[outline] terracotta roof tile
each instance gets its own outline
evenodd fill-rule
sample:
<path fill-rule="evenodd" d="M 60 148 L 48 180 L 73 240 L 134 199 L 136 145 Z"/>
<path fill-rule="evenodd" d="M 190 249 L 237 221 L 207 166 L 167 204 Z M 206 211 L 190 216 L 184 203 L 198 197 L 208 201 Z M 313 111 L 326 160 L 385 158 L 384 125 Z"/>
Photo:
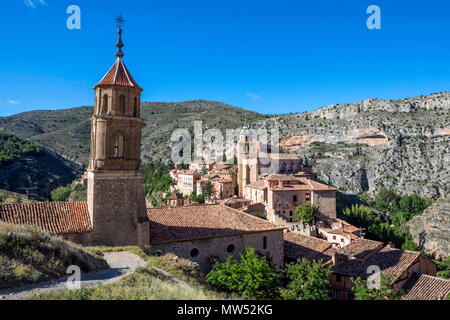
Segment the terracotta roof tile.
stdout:
<path fill-rule="evenodd" d="M 30 225 L 35 226 L 46 232 L 53 234 L 84 233 L 92 230 L 87 202 L 42 202 L 40 203 L 14 204 L 0 204 L 0 221 L 8 223 L 23 225 Z"/>
<path fill-rule="evenodd" d="M 148 217 L 150 221 L 150 243 L 170 242 L 177 241 L 190 240 L 248 233 L 253 232 L 276 230 L 282 229 L 273 224 L 264 220 L 241 212 L 226 206 L 218 205 L 198 205 L 200 206 L 170 207 L 147 209 Z"/>
<path fill-rule="evenodd" d="M 405 286 L 405 290 L 409 291 L 402 298 L 402 300 L 445 300 L 449 296 L 450 290 L 450 280 L 431 276 L 427 275 L 422 275 L 416 274 L 412 275 Z"/>
<path fill-rule="evenodd" d="M 374 265 L 378 266 L 384 276 L 393 276 L 393 282 L 415 262 L 419 259 L 420 253 L 418 252 L 389 248 L 385 247 L 369 257 L 365 260 L 357 259 L 350 260 L 339 263 L 332 268 L 334 272 L 342 275 L 356 277 L 360 277 L 365 280 L 368 276 L 367 271 L 367 267 Z"/>
<path fill-rule="evenodd" d="M 245 187 L 248 188 L 258 189 L 262 190 L 266 189 L 265 182 L 264 180 L 257 180 L 252 183 L 246 185 Z"/>
<path fill-rule="evenodd" d="M 297 233 L 292 232 L 288 232 L 284 234 L 284 253 L 286 258 L 293 259 L 305 258 L 309 260 L 317 260 L 322 259 L 324 263 L 329 260 L 331 256 L 324 252 L 332 246 L 328 241 L 317 238 L 301 235 Z"/>
<path fill-rule="evenodd" d="M 105 75 L 100 82 L 96 84 L 95 88 L 102 85 L 113 85 L 128 86 L 135 87 L 142 91 L 142 90 L 132 77 L 122 60 L 119 57 L 111 68 Z"/>
<path fill-rule="evenodd" d="M 380 242 L 366 239 L 359 239 L 336 251 L 345 255 L 359 259 L 363 259 L 369 255 L 382 248 L 384 243 Z"/>

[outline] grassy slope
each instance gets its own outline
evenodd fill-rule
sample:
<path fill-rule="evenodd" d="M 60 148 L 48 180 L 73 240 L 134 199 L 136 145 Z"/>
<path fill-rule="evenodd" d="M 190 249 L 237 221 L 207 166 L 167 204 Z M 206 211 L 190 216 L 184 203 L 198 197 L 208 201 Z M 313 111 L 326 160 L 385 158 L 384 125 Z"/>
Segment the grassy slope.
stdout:
<path fill-rule="evenodd" d="M 99 256 L 95 254 L 86 252 L 76 245 L 51 236 L 33 228 L 7 224 L 0 222 L 0 289 L 14 288 L 23 285 L 51 280 L 65 276 L 67 267 L 71 265 L 78 265 L 84 272 L 88 272 L 98 270 L 107 266 L 105 261 Z"/>
<path fill-rule="evenodd" d="M 25 195 L 17 193 L 11 192 L 12 191 L 2 190 L 0 188 L 0 203 L 4 203 L 8 204 L 13 203 L 28 203 L 32 201 L 25 196 Z"/>
<path fill-rule="evenodd" d="M 59 290 L 33 297 L 36 300 L 192 300 L 204 300 L 225 299 L 230 297 L 224 294 L 217 292 L 206 285 L 201 274 L 196 271 L 187 260 L 179 258 L 171 254 L 160 257 L 149 256 L 143 251 L 136 247 L 115 247 L 111 248 L 90 248 L 87 250 L 108 252 L 126 250 L 138 255 L 145 260 L 149 265 L 145 268 L 139 268 L 134 273 L 123 278 L 117 282 L 110 284 L 76 290 Z M 189 284 L 190 288 L 183 288 L 169 280 L 164 276 L 152 269 L 153 266 L 164 270 L 168 272 L 173 276 Z"/>

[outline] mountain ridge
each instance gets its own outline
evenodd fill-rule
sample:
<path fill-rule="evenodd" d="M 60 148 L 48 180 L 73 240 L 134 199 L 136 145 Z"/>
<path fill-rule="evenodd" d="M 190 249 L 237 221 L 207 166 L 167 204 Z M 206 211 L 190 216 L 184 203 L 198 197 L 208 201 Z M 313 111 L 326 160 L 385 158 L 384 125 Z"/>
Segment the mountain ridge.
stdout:
<path fill-rule="evenodd" d="M 165 162 L 169 160 L 171 147 L 170 135 L 176 128 L 186 128 L 193 132 L 193 121 L 203 121 L 203 129 L 216 128 L 223 132 L 228 128 L 240 128 L 246 117 L 252 128 L 280 128 L 281 148 L 296 153 L 312 166 L 319 179 L 352 194 L 375 193 L 382 187 L 388 187 L 402 194 L 417 192 L 423 196 L 444 197 L 448 194 L 450 160 L 448 150 L 450 139 L 450 92 L 442 92 L 429 95 L 392 100 L 370 99 L 351 104 L 325 106 L 310 112 L 276 115 L 265 115 L 221 102 L 206 100 L 193 100 L 182 102 L 142 102 L 141 115 L 144 119 L 142 139 L 142 156 L 144 161 L 157 160 Z M 30 140 L 51 150 L 79 166 L 85 167 L 89 156 L 90 122 L 92 107 L 85 106 L 71 109 L 31 111 L 0 119 L 0 129 Z"/>

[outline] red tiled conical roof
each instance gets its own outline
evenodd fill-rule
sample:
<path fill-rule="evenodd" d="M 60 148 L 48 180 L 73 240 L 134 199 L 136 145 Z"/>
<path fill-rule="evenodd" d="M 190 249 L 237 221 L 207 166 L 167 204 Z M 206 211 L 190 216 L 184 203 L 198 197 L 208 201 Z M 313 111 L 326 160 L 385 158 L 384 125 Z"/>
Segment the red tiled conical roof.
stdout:
<path fill-rule="evenodd" d="M 95 85 L 94 90 L 99 86 L 104 85 L 110 85 L 129 86 L 134 87 L 142 91 L 143 90 L 135 81 L 126 67 L 122 60 L 123 59 L 118 58 L 115 63 L 105 75 L 100 82 Z"/>

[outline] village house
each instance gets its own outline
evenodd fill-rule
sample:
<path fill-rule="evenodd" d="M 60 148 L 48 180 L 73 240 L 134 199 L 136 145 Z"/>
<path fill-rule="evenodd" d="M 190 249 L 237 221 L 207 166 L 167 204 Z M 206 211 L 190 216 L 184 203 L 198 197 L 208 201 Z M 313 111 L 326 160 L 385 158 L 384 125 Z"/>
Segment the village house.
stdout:
<path fill-rule="evenodd" d="M 374 267 L 379 268 L 382 276 L 388 276 L 392 277 L 392 283 L 395 290 L 405 290 L 411 287 L 411 278 L 422 275 L 436 276 L 436 265 L 430 260 L 417 252 L 392 248 L 384 246 L 383 243 L 366 239 L 358 239 L 343 248 L 333 248 L 331 243 L 325 240 L 306 236 L 296 233 L 288 232 L 284 234 L 285 244 L 285 262 L 294 261 L 298 259 L 305 258 L 311 261 L 316 260 L 322 260 L 325 266 L 331 266 L 332 270 L 330 281 L 333 297 L 340 300 L 349 300 L 354 299 L 353 284 L 351 277 L 356 278 L 367 279 L 373 271 L 369 271 Z"/>
<path fill-rule="evenodd" d="M 207 200 L 213 203 L 223 199 L 233 197 L 235 194 L 235 189 L 233 186 L 233 179 L 237 176 L 233 169 L 233 165 L 225 163 L 208 163 L 202 160 L 200 161 L 193 161 L 189 166 L 189 170 L 178 170 L 176 169 L 170 170 L 170 175 L 176 184 L 176 189 L 185 196 L 189 196 L 194 190 L 198 195 L 202 194 L 202 187 L 207 181 L 211 182 L 213 189 L 213 195 Z"/>
<path fill-rule="evenodd" d="M 197 187 L 197 183 L 201 178 L 202 175 L 196 170 L 178 170 L 177 173 L 177 190 L 184 195 L 190 195 Z"/>
<path fill-rule="evenodd" d="M 183 206 L 184 204 L 184 198 L 182 194 L 175 192 L 174 192 L 168 197 L 167 198 L 167 206 Z"/>
<path fill-rule="evenodd" d="M 354 226 L 341 219 L 335 218 L 323 217 L 317 221 L 316 225 L 317 231 L 317 235 L 327 240 L 328 242 L 332 243 L 333 247 L 341 248 L 348 245 L 356 240 L 364 237 L 365 233 L 362 229 Z"/>
<path fill-rule="evenodd" d="M 201 180 L 197 181 L 197 194 L 202 194 L 202 188 L 205 183 L 211 182 L 213 194 L 210 199 L 214 201 L 230 198 L 234 195 L 234 190 L 232 180 L 231 178 L 222 177 L 218 174 L 212 174 L 210 175 L 205 175 Z"/>
<path fill-rule="evenodd" d="M 271 223 L 261 219 L 222 205 L 196 205 L 198 206 L 170 207 L 148 209 L 148 216 L 150 223 L 150 233 L 149 250 L 153 253 L 158 254 L 173 253 L 181 257 L 197 262 L 205 273 L 209 272 L 216 260 L 223 262 L 230 256 L 237 258 L 249 247 L 255 248 L 258 252 L 270 255 L 275 266 L 279 271 L 284 265 L 283 242 L 283 229 Z"/>
<path fill-rule="evenodd" d="M 198 160 L 200 161 L 192 161 L 189 165 L 189 169 L 191 170 L 195 170 L 199 172 L 208 171 L 212 170 L 213 166 L 213 164 L 203 160 Z"/>
<path fill-rule="evenodd" d="M 286 225 L 290 222 L 299 222 L 294 211 L 300 204 L 305 203 L 316 206 L 321 215 L 332 218 L 336 218 L 336 188 L 312 180 L 303 173 L 297 174 L 274 174 L 266 176 L 244 187 L 244 198 L 249 199 L 254 203 L 266 203 L 267 219 L 281 225 Z"/>

